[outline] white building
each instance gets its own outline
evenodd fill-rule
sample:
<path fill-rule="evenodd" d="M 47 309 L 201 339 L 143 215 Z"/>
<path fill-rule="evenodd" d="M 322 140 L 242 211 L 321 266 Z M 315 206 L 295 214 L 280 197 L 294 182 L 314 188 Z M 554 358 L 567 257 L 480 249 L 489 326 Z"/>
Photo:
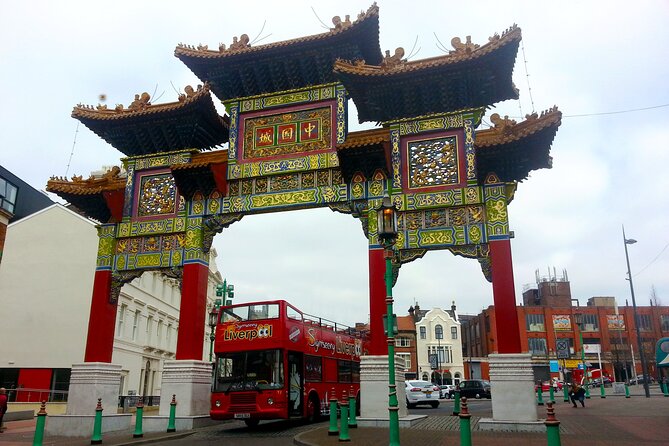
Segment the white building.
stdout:
<path fill-rule="evenodd" d="M 455 311 L 455 303 L 449 311 L 438 308 L 434 308 L 426 312 L 416 323 L 418 375 L 420 379 L 441 384 L 457 384 L 464 378 L 464 368 L 462 352 L 461 333 L 460 323 L 457 319 L 457 315 Z"/>
<path fill-rule="evenodd" d="M 54 204 L 8 225 L 0 273 L 0 299 L 2 312 L 0 330 L 0 385 L 38 389 L 67 390 L 71 365 L 83 362 L 98 244 L 96 223 L 59 204 Z M 123 366 L 120 394 L 160 395 L 163 360 L 175 358 L 177 333 L 179 325 L 180 290 L 177 281 L 153 272 L 148 272 L 122 287 L 119 298 L 112 362 Z M 215 264 L 216 252 L 211 249 L 207 311 L 215 298 L 215 285 L 223 282 Z M 205 340 L 202 359 L 209 360 L 209 332 L 202 333 Z"/>

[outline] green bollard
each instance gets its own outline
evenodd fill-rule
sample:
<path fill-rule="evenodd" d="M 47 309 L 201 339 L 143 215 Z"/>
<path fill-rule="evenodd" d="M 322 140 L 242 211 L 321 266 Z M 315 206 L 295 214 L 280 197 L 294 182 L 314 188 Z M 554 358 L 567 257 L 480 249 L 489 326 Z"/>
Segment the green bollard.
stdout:
<path fill-rule="evenodd" d="M 356 420 L 357 404 L 356 399 L 353 387 L 351 387 L 349 395 L 350 395 L 349 400 L 349 415 L 348 428 L 357 428 L 357 418 Z"/>
<path fill-rule="evenodd" d="M 46 405 L 46 401 L 42 401 L 39 412 L 37 414 L 36 428 L 33 442 L 33 446 L 42 446 L 43 444 L 44 433 L 45 423 L 47 413 L 45 409 Z"/>
<path fill-rule="evenodd" d="M 459 414 L 460 422 L 460 446 L 472 446 L 471 435 L 471 426 L 470 421 L 471 415 L 468 411 L 467 402 L 467 398 L 463 396 L 461 406 L 462 406 L 461 410 Z"/>
<path fill-rule="evenodd" d="M 663 391 L 664 397 L 669 397 L 669 382 L 665 382 L 663 387 Z M 661 384 L 662 386 L 662 383 Z"/>
<path fill-rule="evenodd" d="M 554 389 L 552 385 L 549 388 L 549 401 L 553 403 L 555 403 L 555 400 Z"/>
<path fill-rule="evenodd" d="M 91 444 L 102 444 L 102 413 L 103 409 L 101 403 L 101 398 L 98 398 L 96 409 L 94 425 L 94 430 L 93 435 L 91 439 Z"/>
<path fill-rule="evenodd" d="M 542 387 L 540 383 L 537 388 L 537 404 L 540 406 L 544 405 L 543 398 L 543 396 Z"/>
<path fill-rule="evenodd" d="M 459 415 L 460 411 L 460 392 L 459 390 L 455 390 L 454 395 L 454 407 L 452 415 L 455 416 Z"/>
<path fill-rule="evenodd" d="M 167 432 L 174 432 L 176 431 L 175 422 L 176 408 L 177 402 L 176 404 L 175 394 L 173 394 L 173 396 L 172 400 L 170 404 L 170 412 L 168 424 L 167 428 Z"/>
<path fill-rule="evenodd" d="M 334 436 L 340 434 L 337 426 L 337 400 L 335 396 L 335 390 L 333 386 L 330 398 L 330 406 L 329 425 L 328 436 Z"/>
<path fill-rule="evenodd" d="M 630 396 L 629 387 L 627 383 L 625 383 L 625 398 L 630 398 Z"/>
<path fill-rule="evenodd" d="M 342 401 L 340 406 L 341 414 L 341 419 L 339 437 L 339 442 L 346 442 L 351 441 L 348 430 L 348 404 L 346 392 L 345 390 L 342 395 Z"/>
<path fill-rule="evenodd" d="M 570 402 L 568 387 L 567 388 L 566 383 L 564 383 L 563 386 L 563 401 L 566 402 Z"/>
<path fill-rule="evenodd" d="M 585 397 L 586 399 L 590 399 L 591 398 L 590 391 L 590 387 L 589 382 L 586 382 L 585 385 Z"/>
<path fill-rule="evenodd" d="M 143 399 L 140 395 L 136 408 L 136 418 L 135 431 L 133 434 L 133 438 L 139 438 L 143 437 L 142 425 L 143 409 Z"/>
<path fill-rule="evenodd" d="M 547 430 L 547 446 L 561 446 L 559 427 L 560 422 L 556 419 L 552 401 L 547 403 L 547 417 L 545 423 Z"/>
<path fill-rule="evenodd" d="M 606 395 L 604 383 L 603 379 L 602 378 L 602 382 L 600 386 L 600 398 L 606 398 Z"/>

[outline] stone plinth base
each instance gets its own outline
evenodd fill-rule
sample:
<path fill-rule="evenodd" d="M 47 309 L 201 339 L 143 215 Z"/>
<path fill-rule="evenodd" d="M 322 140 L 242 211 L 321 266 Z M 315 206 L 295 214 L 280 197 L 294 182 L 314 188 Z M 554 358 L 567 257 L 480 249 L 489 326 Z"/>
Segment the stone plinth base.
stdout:
<path fill-rule="evenodd" d="M 356 419 L 358 427 L 376 427 L 389 428 L 389 419 L 387 415 L 385 418 L 371 418 L 357 417 Z M 408 428 L 414 425 L 423 419 L 427 418 L 427 415 L 407 415 L 399 418 L 399 428 Z"/>
<path fill-rule="evenodd" d="M 118 398 L 122 365 L 106 363 L 90 362 L 72 365 L 66 415 L 94 416 L 98 398 L 102 399 L 103 414 L 115 414 L 118 406 Z"/>
<path fill-rule="evenodd" d="M 217 420 L 213 420 L 208 415 L 204 416 L 188 417 L 175 417 L 175 427 L 177 432 L 199 428 L 224 423 L 223 421 Z M 142 424 L 143 432 L 147 433 L 154 432 L 166 432 L 169 421 L 169 416 L 146 416 L 142 418 Z"/>
<path fill-rule="evenodd" d="M 93 415 L 49 415 L 46 420 L 45 431 L 47 438 L 51 436 L 82 437 L 92 436 L 94 428 L 95 414 L 95 410 L 93 410 Z M 124 431 L 131 432 L 131 414 L 113 414 L 102 416 L 102 433 Z"/>
<path fill-rule="evenodd" d="M 208 416 L 210 411 L 210 396 L 212 380 L 212 366 L 210 362 L 191 360 L 166 360 L 163 365 L 160 406 L 159 412 L 160 416 L 169 416 L 172 396 L 176 394 L 176 417 L 191 417 Z"/>
<path fill-rule="evenodd" d="M 479 430 L 486 431 L 517 432 L 537 432 L 546 433 L 546 427 L 543 420 L 533 421 L 500 421 L 489 418 L 481 418 L 478 423 Z"/>
<path fill-rule="evenodd" d="M 530 354 L 489 354 L 489 371 L 491 384 L 493 421 L 508 427 L 504 430 L 511 430 L 507 422 L 523 424 L 538 422 L 534 386 L 533 373 Z"/>
<path fill-rule="evenodd" d="M 357 419 L 371 419 L 388 420 L 389 414 L 389 386 L 388 388 L 389 377 L 388 356 L 361 356 L 360 374 L 361 416 Z M 406 404 L 404 377 L 404 362 L 401 357 L 395 356 L 395 378 L 397 395 L 399 410 L 399 418 L 402 419 L 408 415 Z"/>

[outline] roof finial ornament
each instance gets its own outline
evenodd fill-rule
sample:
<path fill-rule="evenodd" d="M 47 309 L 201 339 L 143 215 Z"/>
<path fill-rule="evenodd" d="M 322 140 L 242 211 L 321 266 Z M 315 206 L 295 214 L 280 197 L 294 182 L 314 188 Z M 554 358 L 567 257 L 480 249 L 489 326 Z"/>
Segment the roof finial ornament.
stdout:
<path fill-rule="evenodd" d="M 237 50 L 246 48 L 250 46 L 249 41 L 250 43 L 250 37 L 246 34 L 242 34 L 239 38 L 236 36 L 233 37 L 233 43 L 230 45 L 229 50 Z"/>
<path fill-rule="evenodd" d="M 503 133 L 508 133 L 512 127 L 516 125 L 516 120 L 509 119 L 508 115 L 503 118 L 501 118 L 499 114 L 495 113 L 490 116 L 490 120 L 494 125 L 494 129 L 495 129 Z"/>
<path fill-rule="evenodd" d="M 331 28 L 331 30 L 339 30 L 347 28 L 352 24 L 350 20 L 350 15 L 346 15 L 344 21 L 341 20 L 340 16 L 334 16 L 332 19 L 332 23 L 334 24 L 334 28 Z"/>
<path fill-rule="evenodd" d="M 140 95 L 135 93 L 135 98 L 132 102 L 128 107 L 128 110 L 135 111 L 142 110 L 148 106 L 151 105 L 150 100 L 150 95 L 146 92 L 144 92 Z"/>
<path fill-rule="evenodd" d="M 451 43 L 455 51 L 449 51 L 449 54 L 469 54 L 476 49 L 480 48 L 480 45 L 471 43 L 471 36 L 466 36 L 466 42 L 462 44 L 461 38 L 457 37 L 452 38 Z"/>
<path fill-rule="evenodd" d="M 401 64 L 406 63 L 406 59 L 403 59 L 405 52 L 402 47 L 398 47 L 395 51 L 394 55 L 391 56 L 389 50 L 386 50 L 384 59 L 381 64 L 381 67 L 385 69 L 391 69 L 400 65 Z"/>

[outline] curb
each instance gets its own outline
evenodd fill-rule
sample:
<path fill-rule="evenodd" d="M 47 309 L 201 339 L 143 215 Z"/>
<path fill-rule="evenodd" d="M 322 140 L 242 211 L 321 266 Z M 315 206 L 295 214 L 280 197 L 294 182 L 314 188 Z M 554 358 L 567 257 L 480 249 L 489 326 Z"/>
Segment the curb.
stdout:
<path fill-rule="evenodd" d="M 192 430 L 190 431 L 184 432 L 168 435 L 163 435 L 159 437 L 150 438 L 142 439 L 137 439 L 120 442 L 116 443 L 112 443 L 111 446 L 126 446 L 147 444 L 163 442 L 185 438 L 194 434 L 196 431 Z"/>
<path fill-rule="evenodd" d="M 322 428 L 316 428 L 311 430 L 302 432 L 293 437 L 293 443 L 298 446 L 319 446 L 318 444 L 312 443 L 308 441 L 301 438 L 302 436 L 314 431 L 321 429 Z"/>

